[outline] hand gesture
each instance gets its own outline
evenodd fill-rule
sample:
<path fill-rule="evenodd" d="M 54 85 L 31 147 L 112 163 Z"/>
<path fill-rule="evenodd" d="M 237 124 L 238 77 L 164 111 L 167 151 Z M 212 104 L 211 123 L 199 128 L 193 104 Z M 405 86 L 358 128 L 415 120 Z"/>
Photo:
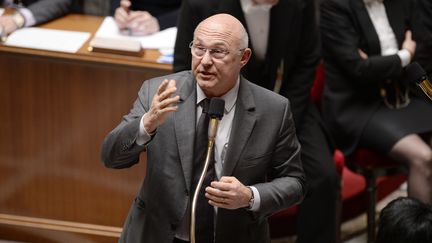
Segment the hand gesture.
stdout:
<path fill-rule="evenodd" d="M 249 206 L 249 202 L 252 196 L 252 191 L 247 187 L 240 182 L 237 178 L 233 177 L 228 177 L 224 176 L 218 181 L 213 181 L 210 186 L 206 188 L 206 192 L 205 196 L 209 199 L 209 204 L 220 208 L 231 209 L 235 209 L 247 207 Z"/>
<path fill-rule="evenodd" d="M 412 60 L 415 54 L 416 48 L 416 43 L 412 38 L 412 32 L 409 30 L 405 32 L 405 38 L 403 43 L 402 44 L 402 49 L 408 50 L 411 55 L 411 60 Z"/>
<path fill-rule="evenodd" d="M 168 113 L 176 111 L 178 108 L 177 104 L 180 98 L 178 95 L 173 97 L 172 98 L 173 94 L 177 91 L 176 84 L 176 80 L 164 80 L 159 87 L 157 92 L 154 96 L 152 100 L 151 106 L 148 112 L 144 116 L 143 121 L 145 130 L 149 133 L 153 133 L 159 125 L 163 123 Z"/>

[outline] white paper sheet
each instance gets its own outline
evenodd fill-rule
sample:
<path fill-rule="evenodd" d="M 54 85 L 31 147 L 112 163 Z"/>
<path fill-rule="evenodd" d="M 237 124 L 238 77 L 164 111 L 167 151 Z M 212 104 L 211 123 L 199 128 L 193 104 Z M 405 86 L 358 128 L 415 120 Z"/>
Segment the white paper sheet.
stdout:
<path fill-rule="evenodd" d="M 136 40 L 140 41 L 143 48 L 146 49 L 174 49 L 174 47 L 177 31 L 176 27 L 169 28 L 151 35 L 145 36 L 130 36 L 121 34 L 113 18 L 114 17 L 106 17 L 96 33 L 95 36 L 100 37 L 119 39 L 124 39 L 124 38 Z"/>
<path fill-rule="evenodd" d="M 77 52 L 90 36 L 90 33 L 86 32 L 82 32 L 70 31 L 47 29 L 43 28 L 32 27 L 30 28 L 23 28 L 16 31 L 9 35 L 5 44 L 5 45 L 29 48 L 46 50 L 64 52 L 73 53 Z"/>

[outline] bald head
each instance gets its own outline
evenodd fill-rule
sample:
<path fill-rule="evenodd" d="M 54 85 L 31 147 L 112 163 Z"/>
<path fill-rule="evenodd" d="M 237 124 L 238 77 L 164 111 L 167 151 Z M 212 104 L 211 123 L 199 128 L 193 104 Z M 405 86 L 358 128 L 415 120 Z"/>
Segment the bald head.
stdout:
<path fill-rule="evenodd" d="M 212 32 L 218 32 L 223 34 L 226 38 L 230 38 L 235 41 L 239 41 L 238 42 L 240 50 L 248 47 L 248 35 L 245 28 L 240 21 L 231 15 L 227 14 L 217 14 L 204 19 L 196 28 L 194 34 L 196 35 L 197 31 L 205 32 L 210 34 Z"/>

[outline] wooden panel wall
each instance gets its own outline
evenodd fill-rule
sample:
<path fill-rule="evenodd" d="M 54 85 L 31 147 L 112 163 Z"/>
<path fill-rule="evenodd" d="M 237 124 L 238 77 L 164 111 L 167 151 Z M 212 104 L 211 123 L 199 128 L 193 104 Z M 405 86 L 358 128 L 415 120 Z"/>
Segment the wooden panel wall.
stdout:
<path fill-rule="evenodd" d="M 0 239 L 40 242 L 116 242 L 128 209 L 144 177 L 145 169 L 145 155 L 141 158 L 141 163 L 132 169 L 116 170 L 105 168 L 100 159 L 100 147 L 104 136 L 120 122 L 122 116 L 128 112 L 137 96 L 139 88 L 145 79 L 166 74 L 167 70 L 133 67 L 5 52 L 0 53 Z"/>

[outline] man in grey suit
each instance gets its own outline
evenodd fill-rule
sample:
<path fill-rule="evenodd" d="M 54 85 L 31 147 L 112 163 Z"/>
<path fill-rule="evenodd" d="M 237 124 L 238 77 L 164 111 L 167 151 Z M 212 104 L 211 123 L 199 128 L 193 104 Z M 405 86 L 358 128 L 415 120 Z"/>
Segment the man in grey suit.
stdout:
<path fill-rule="evenodd" d="M 61 16 L 69 12 L 73 0 L 4 0 L 0 0 L 0 6 L 5 7 L 9 7 L 16 8 L 16 11 L 12 14 L 8 15 L 0 16 L 0 34 L 5 35 L 9 34 L 18 29 L 23 27 L 27 27 L 40 24 Z"/>
<path fill-rule="evenodd" d="M 190 204 L 195 187 L 191 186 L 193 178 L 194 143 L 197 119 L 203 113 L 199 103 L 206 98 L 219 97 L 225 101 L 224 114 L 217 131 L 214 154 L 216 178 L 205 190 L 205 195 L 210 205 L 214 207 L 214 228 L 212 242 L 223 243 L 257 243 L 270 242 L 267 218 L 273 213 L 298 203 L 302 200 L 305 193 L 305 180 L 300 158 L 300 145 L 297 139 L 289 101 L 282 96 L 251 83 L 240 75 L 240 70 L 248 61 L 251 55 L 246 31 L 240 21 L 228 14 L 216 14 L 202 21 L 195 30 L 193 41 L 190 45 L 192 55 L 192 70 L 177 73 L 145 81 L 130 112 L 116 128 L 107 135 L 102 147 L 102 159 L 108 168 L 122 168 L 129 167 L 139 162 L 139 156 L 142 151 L 147 151 L 147 167 L 145 180 L 131 208 L 119 242 L 173 243 L 172 242 L 189 242 Z"/>

